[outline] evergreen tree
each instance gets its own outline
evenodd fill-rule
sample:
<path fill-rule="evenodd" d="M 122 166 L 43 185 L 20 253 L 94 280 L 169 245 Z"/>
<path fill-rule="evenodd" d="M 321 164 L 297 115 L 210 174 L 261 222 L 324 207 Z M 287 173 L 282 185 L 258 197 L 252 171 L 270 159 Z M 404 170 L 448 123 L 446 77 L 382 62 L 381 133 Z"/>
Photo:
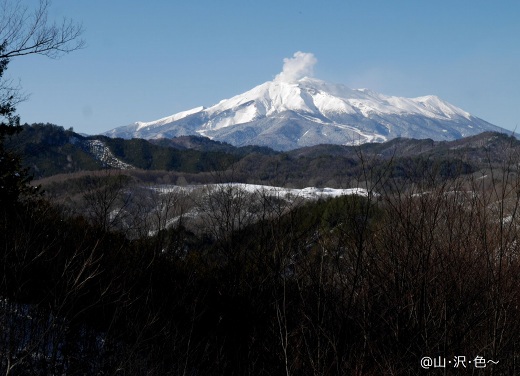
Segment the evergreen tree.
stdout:
<path fill-rule="evenodd" d="M 17 154 L 5 149 L 5 138 L 20 132 L 22 128 L 19 124 L 19 118 L 15 113 L 14 100 L 14 96 L 9 89 L 0 84 L 0 89 L 4 89 L 0 93 L 0 208 L 9 208 L 14 206 L 21 198 L 26 197 L 37 190 L 29 185 L 31 179 L 28 175 L 28 169 L 22 167 L 21 157 Z M 0 59 L 0 82 L 9 62 L 8 58 L 5 57 Z M 5 41 L 0 47 L 0 57 L 6 48 Z"/>

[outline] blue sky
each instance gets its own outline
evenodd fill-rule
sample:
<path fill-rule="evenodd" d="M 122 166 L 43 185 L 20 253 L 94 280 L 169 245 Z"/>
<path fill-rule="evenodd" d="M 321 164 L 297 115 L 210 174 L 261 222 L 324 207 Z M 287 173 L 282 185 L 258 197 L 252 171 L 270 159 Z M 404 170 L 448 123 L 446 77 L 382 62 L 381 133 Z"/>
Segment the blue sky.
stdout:
<path fill-rule="evenodd" d="M 520 128 L 520 1 L 427 1 L 273 0 L 255 1 L 241 0 L 141 1 L 125 0 L 53 0 L 50 17 L 59 20 L 66 16 L 84 24 L 86 48 L 53 60 L 42 56 L 26 56 L 12 59 L 6 73 L 19 82 L 30 98 L 17 106 L 22 122 L 50 122 L 85 133 L 94 134 L 137 121 L 150 121 L 198 106 L 210 106 L 274 78 L 282 70 L 283 60 L 298 51 L 313 53 L 318 60 L 313 72 L 316 78 L 358 88 L 364 87 L 389 95 L 412 97 L 433 94 L 485 120 L 510 130 Z"/>

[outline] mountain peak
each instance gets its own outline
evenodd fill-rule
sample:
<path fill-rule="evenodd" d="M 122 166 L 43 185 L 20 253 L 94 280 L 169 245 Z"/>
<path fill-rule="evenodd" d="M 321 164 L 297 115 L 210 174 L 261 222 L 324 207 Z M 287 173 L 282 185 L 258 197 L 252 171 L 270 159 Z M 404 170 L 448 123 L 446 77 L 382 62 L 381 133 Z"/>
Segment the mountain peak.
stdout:
<path fill-rule="evenodd" d="M 379 142 L 398 137 L 419 138 L 430 138 L 434 140 L 452 140 L 488 131 L 504 131 L 433 95 L 409 98 L 384 95 L 367 89 L 351 89 L 345 85 L 326 82 L 313 77 L 313 68 L 317 61 L 312 53 L 296 52 L 293 57 L 284 59 L 283 71 L 272 80 L 259 85 L 246 92 L 224 100 L 208 108 L 199 107 L 150 122 L 138 122 L 131 125 L 114 129 L 106 133 L 110 136 L 128 138 L 132 137 L 149 138 L 171 137 L 185 135 L 200 135 L 239 146 L 256 144 L 280 150 L 286 150 L 323 143 L 338 144 L 357 144 L 367 142 Z"/>

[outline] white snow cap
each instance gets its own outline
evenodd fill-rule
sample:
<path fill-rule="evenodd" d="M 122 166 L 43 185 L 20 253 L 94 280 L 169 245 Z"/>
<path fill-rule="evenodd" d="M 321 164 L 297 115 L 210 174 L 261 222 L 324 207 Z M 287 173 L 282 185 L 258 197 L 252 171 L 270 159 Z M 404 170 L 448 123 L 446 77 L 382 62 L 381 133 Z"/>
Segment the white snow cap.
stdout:
<path fill-rule="evenodd" d="M 284 58 L 284 62 L 283 71 L 275 77 L 275 81 L 290 82 L 294 82 L 304 77 L 312 77 L 314 65 L 318 62 L 314 54 L 299 51 L 294 54 L 292 58 Z"/>

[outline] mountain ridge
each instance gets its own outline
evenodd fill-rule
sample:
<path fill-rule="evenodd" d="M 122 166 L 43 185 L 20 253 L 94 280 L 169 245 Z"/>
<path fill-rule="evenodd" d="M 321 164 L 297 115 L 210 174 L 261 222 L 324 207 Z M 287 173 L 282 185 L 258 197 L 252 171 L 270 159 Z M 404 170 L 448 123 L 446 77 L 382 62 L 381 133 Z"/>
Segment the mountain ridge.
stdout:
<path fill-rule="evenodd" d="M 209 182 L 220 176 L 227 176 L 225 180 L 241 182 L 289 184 L 302 187 L 323 184 L 334 187 L 329 181 L 336 180 L 337 188 L 361 160 L 377 169 L 381 161 L 390 161 L 397 166 L 404 166 L 402 162 L 408 160 L 465 161 L 473 166 L 470 170 L 478 170 L 484 161 L 499 166 L 505 161 L 520 153 L 520 141 L 511 135 L 487 132 L 453 141 L 441 141 L 398 138 L 381 143 L 367 143 L 355 146 L 321 144 L 283 152 L 256 146 L 238 147 L 199 136 L 182 136 L 177 138 L 153 140 L 111 138 L 104 136 L 84 136 L 51 124 L 25 124 L 22 132 L 7 139 L 5 147 L 23 155 L 24 164 L 35 178 L 39 179 L 58 174 L 110 169 L 117 170 L 128 168 L 137 174 L 148 174 L 166 181 L 174 181 L 184 175 L 188 182 Z"/>
<path fill-rule="evenodd" d="M 330 83 L 307 76 L 294 81 L 286 82 L 277 79 L 263 83 L 246 92 L 224 100 L 208 108 L 201 106 L 150 122 L 137 122 L 105 132 L 110 137 L 155 139 L 191 135 L 202 135 L 214 140 L 226 142 L 235 146 L 254 145 L 266 146 L 281 151 L 325 143 L 332 144 L 353 145 L 371 142 L 382 142 L 399 137 L 422 139 L 429 138 L 436 140 L 454 140 L 487 131 L 505 132 L 505 130 L 476 117 L 465 111 L 433 95 L 410 98 L 384 95 L 368 89 L 351 89 L 344 85 Z"/>

